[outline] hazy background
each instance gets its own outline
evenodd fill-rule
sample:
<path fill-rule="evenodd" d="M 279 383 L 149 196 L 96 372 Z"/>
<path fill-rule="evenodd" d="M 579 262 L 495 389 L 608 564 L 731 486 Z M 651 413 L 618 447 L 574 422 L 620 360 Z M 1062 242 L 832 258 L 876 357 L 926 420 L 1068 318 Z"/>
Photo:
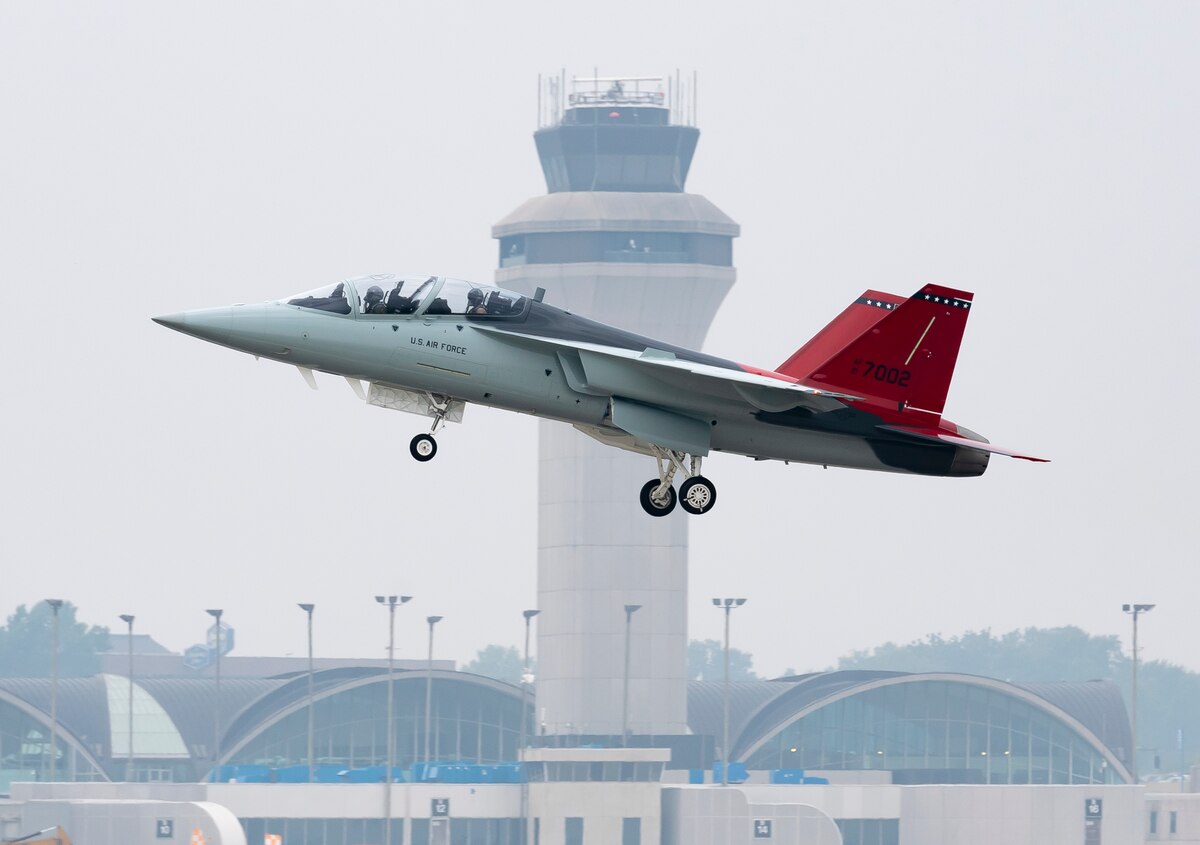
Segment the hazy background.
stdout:
<path fill-rule="evenodd" d="M 534 149 L 538 73 L 698 74 L 700 143 L 689 183 L 743 225 L 733 253 L 740 278 L 709 334 L 708 352 L 774 367 L 868 285 L 906 295 L 932 281 L 977 293 L 946 414 L 999 443 L 1055 459 L 1045 466 L 997 458 L 981 480 L 925 479 L 713 457 L 705 469 L 721 488 L 716 510 L 691 522 L 690 635 L 720 637 L 712 595 L 748 596 L 734 623 L 734 645 L 754 653 L 760 673 L 824 668 L 850 650 L 937 633 L 1067 624 L 1128 636 L 1121 602 L 1158 602 L 1142 626 L 1143 655 L 1200 669 L 1196 645 L 1197 400 L 1200 251 L 1200 3 L 650 3 L 0 4 L 0 274 L 7 296 L 0 318 L 0 613 L 53 595 L 77 603 L 82 620 L 119 627 L 120 612 L 175 650 L 203 640 L 207 607 L 224 607 L 242 654 L 303 653 L 305 616 L 293 603 L 315 600 L 319 656 L 383 656 L 387 618 L 370 597 L 391 591 L 417 597 L 397 616 L 398 656 L 423 656 L 425 614 L 443 614 L 436 656 L 466 661 L 485 643 L 519 644 L 523 609 L 536 605 L 536 425 L 532 419 L 474 407 L 441 438 L 438 459 L 421 466 L 406 451 L 422 420 L 365 406 L 331 376 L 313 394 L 294 371 L 160 329 L 148 317 L 190 308 L 275 298 L 366 271 L 436 273 L 490 281 L 498 256 L 489 226 L 545 187 Z"/>

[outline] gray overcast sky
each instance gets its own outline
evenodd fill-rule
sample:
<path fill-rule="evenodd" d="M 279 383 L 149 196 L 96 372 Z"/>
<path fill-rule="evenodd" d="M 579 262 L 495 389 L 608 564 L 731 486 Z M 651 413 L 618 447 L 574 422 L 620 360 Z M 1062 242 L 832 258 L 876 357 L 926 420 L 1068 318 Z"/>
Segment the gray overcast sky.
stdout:
<path fill-rule="evenodd" d="M 405 448 L 420 420 L 363 406 L 339 379 L 312 393 L 293 370 L 189 339 L 151 324 L 150 315 L 285 295 L 357 273 L 396 270 L 491 280 L 498 252 L 489 226 L 544 186 L 534 149 L 537 73 L 698 73 L 701 138 L 688 188 L 711 199 L 744 227 L 734 251 L 740 278 L 708 335 L 708 352 L 774 367 L 868 285 L 907 295 L 930 280 L 977 293 L 946 415 L 999 443 L 1054 458 L 1047 466 L 996 458 L 980 480 L 927 479 L 715 458 L 705 468 L 721 487 L 719 507 L 691 524 L 690 635 L 720 637 L 711 595 L 747 595 L 733 634 L 766 674 L 826 667 L 847 651 L 939 632 L 1075 624 L 1095 634 L 1128 633 L 1121 602 L 1158 602 L 1143 626 L 1144 655 L 1200 669 L 1195 635 L 1198 319 L 1200 263 L 1200 5 L 1194 2 L 956 3 L 609 3 L 520 3 L 0 3 L 0 274 L 8 296 L 2 319 L 0 612 L 53 595 L 77 602 L 86 621 L 117 626 L 120 612 L 176 650 L 202 639 L 206 607 L 223 606 L 244 654 L 302 653 L 305 621 L 295 601 L 316 601 L 319 655 L 382 656 L 387 623 L 370 596 L 391 591 L 417 596 L 398 618 L 399 654 L 423 655 L 423 616 L 443 613 L 437 656 L 467 660 L 486 642 L 516 643 L 535 595 L 536 427 L 533 419 L 475 408 L 443 438 L 437 461 L 417 466 Z"/>

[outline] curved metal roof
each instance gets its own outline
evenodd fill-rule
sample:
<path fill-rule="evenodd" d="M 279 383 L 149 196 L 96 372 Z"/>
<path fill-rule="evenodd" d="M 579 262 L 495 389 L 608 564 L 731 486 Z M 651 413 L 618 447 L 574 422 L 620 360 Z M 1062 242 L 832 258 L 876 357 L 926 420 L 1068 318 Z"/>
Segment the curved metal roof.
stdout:
<path fill-rule="evenodd" d="M 722 682 L 700 681 L 689 681 L 687 694 L 688 724 L 694 734 L 709 735 L 720 739 L 723 731 L 724 698 Z M 730 683 L 730 736 L 736 738 L 746 726 L 751 717 L 767 702 L 790 689 L 790 684 L 772 681 Z"/>
<path fill-rule="evenodd" d="M 292 679 L 253 702 L 230 726 L 222 742 L 222 762 L 231 758 L 252 738 L 307 705 L 307 674 Z M 388 683 L 387 669 L 367 668 L 343 668 L 314 673 L 314 700 L 319 700 L 360 687 L 376 683 Z M 428 674 L 424 671 L 395 671 L 393 678 L 396 683 L 425 683 L 427 676 L 438 682 L 449 682 L 487 689 L 507 695 L 519 702 L 521 698 L 520 687 L 488 677 L 465 672 L 449 670 L 435 670 Z"/>
<path fill-rule="evenodd" d="M 1115 685 L 1101 682 L 1020 685 L 979 676 L 953 673 L 911 673 L 854 670 L 832 672 L 806 676 L 787 684 L 784 692 L 767 700 L 752 714 L 739 713 L 739 724 L 746 725 L 733 744 L 733 759 L 744 759 L 785 726 L 835 701 L 887 685 L 939 681 L 986 688 L 1010 695 L 1061 721 L 1093 745 L 1128 782 L 1132 780 L 1124 753 L 1128 747 L 1128 739 L 1123 746 L 1109 746 L 1104 737 L 1128 737 L 1128 728 L 1123 735 L 1118 723 L 1127 721 L 1123 702 Z"/>
<path fill-rule="evenodd" d="M 57 683 L 56 713 L 59 726 L 74 737 L 91 754 L 100 759 L 111 758 L 109 718 L 106 683 L 101 675 L 84 678 L 60 678 Z M 53 681 L 49 678 L 2 678 L 0 682 L 0 692 L 7 692 L 46 716 L 45 721 L 49 724 Z"/>
<path fill-rule="evenodd" d="M 601 192 L 579 191 L 553 193 L 529 199 L 491 228 L 493 238 L 534 233 L 580 231 L 649 231 L 711 234 L 737 237 L 740 233 L 740 226 L 708 199 L 697 194 L 640 192 Z"/>
<path fill-rule="evenodd" d="M 60 740 L 65 742 L 81 754 L 96 771 L 107 777 L 108 773 L 99 760 L 104 756 L 99 748 L 90 745 L 82 738 L 66 727 L 60 718 L 57 732 Z M 9 704 L 47 728 L 48 732 L 51 727 L 51 722 L 47 712 L 28 701 L 20 695 L 7 688 L 8 684 L 0 684 L 0 700 Z M 3 679 L 8 681 L 21 679 Z"/>
<path fill-rule="evenodd" d="M 191 755 L 174 721 L 157 700 L 139 684 L 130 682 L 130 678 L 101 674 L 106 686 L 109 715 L 111 757 L 129 757 L 131 726 L 134 739 L 134 753 L 137 757 L 163 759 L 171 758 L 186 759 Z"/>
<path fill-rule="evenodd" d="M 1068 713 L 1084 725 L 1106 745 L 1123 764 L 1129 766 L 1131 759 L 1130 751 L 1132 746 L 1131 724 L 1120 688 L 1115 683 L 1105 680 L 1094 680 L 1085 682 L 1019 683 L 1014 685 L 1025 689 Z"/>
<path fill-rule="evenodd" d="M 171 717 L 194 759 L 210 756 L 214 729 L 213 706 L 216 687 L 211 679 L 165 678 L 148 678 L 138 683 L 154 697 Z M 255 701 L 277 688 L 281 682 L 273 679 L 222 678 L 220 696 L 220 722 L 223 727 L 230 725 L 240 712 Z M 228 728 L 222 727 L 222 737 L 228 735 Z M 227 743 L 222 738 L 222 747 Z"/>

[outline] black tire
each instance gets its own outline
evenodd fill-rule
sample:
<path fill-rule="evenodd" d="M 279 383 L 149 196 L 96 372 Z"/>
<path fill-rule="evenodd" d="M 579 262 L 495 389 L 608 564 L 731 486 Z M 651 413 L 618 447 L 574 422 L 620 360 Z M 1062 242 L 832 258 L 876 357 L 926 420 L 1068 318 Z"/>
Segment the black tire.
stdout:
<path fill-rule="evenodd" d="M 425 462 L 430 460 L 437 454 L 437 444 L 435 439 L 429 434 L 418 434 L 411 439 L 410 444 L 410 453 L 414 459 L 420 462 Z"/>
<path fill-rule="evenodd" d="M 716 492 L 715 485 L 708 479 L 702 476 L 696 476 L 686 480 L 681 486 L 679 492 L 679 503 L 686 512 L 697 515 L 706 513 L 712 509 L 716 501 Z"/>
<path fill-rule="evenodd" d="M 651 492 L 660 485 L 660 480 L 652 479 L 642 487 L 639 498 L 640 504 L 649 515 L 656 517 L 665 516 L 673 511 L 677 502 L 677 494 L 673 488 L 667 487 L 667 504 L 660 506 L 651 499 Z"/>

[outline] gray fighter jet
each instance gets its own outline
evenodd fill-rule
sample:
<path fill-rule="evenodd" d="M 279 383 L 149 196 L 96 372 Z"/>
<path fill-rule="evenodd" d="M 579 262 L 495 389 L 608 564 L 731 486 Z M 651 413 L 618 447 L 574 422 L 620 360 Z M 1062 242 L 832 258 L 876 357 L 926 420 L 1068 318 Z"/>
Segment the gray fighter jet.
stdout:
<path fill-rule="evenodd" d="M 437 452 L 436 433 L 444 422 L 461 422 L 466 404 L 476 403 L 567 422 L 602 443 L 654 457 L 658 473 L 641 488 L 640 501 L 647 514 L 665 516 L 679 503 L 691 514 L 705 513 L 716 503 L 716 487 L 701 473 L 702 459 L 712 451 L 829 466 L 957 477 L 981 476 L 992 453 L 1041 460 L 999 448 L 941 416 L 973 295 L 931 284 L 909 298 L 868 290 L 775 371 L 755 368 L 653 340 L 577 316 L 543 302 L 541 289 L 533 297 L 451 278 L 384 274 L 354 278 L 274 302 L 197 310 L 153 318 L 159 324 L 232 349 L 294 365 L 315 388 L 314 370 L 343 376 L 368 404 L 432 417 L 431 429 L 412 438 L 409 451 L 417 461 L 429 461 Z"/>

